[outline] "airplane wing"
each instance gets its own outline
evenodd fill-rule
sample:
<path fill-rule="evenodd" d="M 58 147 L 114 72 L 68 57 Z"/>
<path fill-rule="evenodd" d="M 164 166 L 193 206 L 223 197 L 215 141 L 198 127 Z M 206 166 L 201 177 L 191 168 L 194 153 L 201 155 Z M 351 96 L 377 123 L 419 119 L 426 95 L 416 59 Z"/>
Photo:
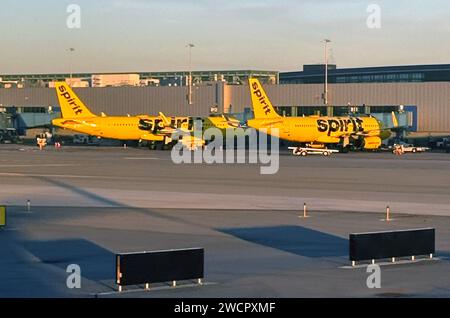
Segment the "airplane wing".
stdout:
<path fill-rule="evenodd" d="M 384 130 L 389 130 L 387 129 L 372 129 L 374 130 L 369 130 L 362 132 L 356 132 L 347 134 L 344 136 L 364 136 L 364 137 L 376 135 L 376 134 L 380 134 L 380 132 Z"/>
<path fill-rule="evenodd" d="M 399 127 L 399 124 L 396 116 L 394 111 L 392 111 L 392 127 L 381 127 L 383 126 L 380 122 L 380 128 L 376 129 L 369 130 L 362 132 L 357 132 L 351 133 L 344 135 L 345 137 L 356 136 L 370 137 L 372 136 L 381 134 L 382 132 L 386 132 L 390 131 L 395 128 Z"/>
<path fill-rule="evenodd" d="M 161 135 L 157 135 L 149 133 L 150 134 L 144 134 L 141 136 L 141 140 L 150 141 L 164 141 L 165 137 L 166 136 Z"/>
<path fill-rule="evenodd" d="M 246 128 L 247 126 L 241 123 L 238 119 L 229 117 L 228 115 L 224 114 L 222 114 L 222 118 L 226 121 L 228 125 L 234 128 Z"/>
<path fill-rule="evenodd" d="M 275 119 L 263 120 L 262 123 L 259 125 L 262 126 L 269 127 L 276 124 L 282 124 L 283 122 L 283 120 L 281 119 L 277 119 L 273 118 Z"/>
<path fill-rule="evenodd" d="M 175 132 L 177 128 L 172 125 L 171 120 L 167 117 L 161 112 L 159 112 L 159 117 L 160 121 L 154 120 L 157 118 L 151 116 L 143 115 L 137 116 L 140 121 L 141 129 L 146 130 L 152 131 L 151 135 L 163 135 L 168 137 Z"/>
<path fill-rule="evenodd" d="M 72 125 L 81 123 L 80 122 L 80 121 L 72 119 L 68 119 L 68 120 L 61 121 L 61 124 L 66 125 L 72 124 L 70 125 Z"/>

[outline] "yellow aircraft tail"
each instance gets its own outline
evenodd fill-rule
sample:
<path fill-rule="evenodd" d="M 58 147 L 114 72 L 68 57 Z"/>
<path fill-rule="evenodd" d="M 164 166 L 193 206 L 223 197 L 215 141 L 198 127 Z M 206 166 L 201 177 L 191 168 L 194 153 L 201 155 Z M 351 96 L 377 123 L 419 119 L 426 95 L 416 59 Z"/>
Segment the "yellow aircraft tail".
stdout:
<path fill-rule="evenodd" d="M 76 94 L 73 91 L 69 85 L 65 82 L 57 82 L 55 86 L 63 118 L 79 118 L 96 117 L 96 115 L 92 113 Z"/>
<path fill-rule="evenodd" d="M 262 118 L 260 119 L 269 118 L 276 118 L 281 117 L 275 110 L 261 84 L 258 79 L 250 78 L 249 81 L 250 88 L 253 108 L 255 119 Z"/>

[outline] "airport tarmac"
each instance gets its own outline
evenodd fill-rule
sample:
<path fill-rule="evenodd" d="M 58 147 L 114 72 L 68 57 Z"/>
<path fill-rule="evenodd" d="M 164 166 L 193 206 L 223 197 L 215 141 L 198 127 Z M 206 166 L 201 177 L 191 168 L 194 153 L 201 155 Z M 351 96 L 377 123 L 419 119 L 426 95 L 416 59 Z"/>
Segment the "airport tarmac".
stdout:
<path fill-rule="evenodd" d="M 11 145 L 0 145 L 0 203 L 8 206 L 8 226 L 0 232 L 1 245 L 0 272 L 0 297 L 255 297 L 351 297 L 384 296 L 391 297 L 450 296 L 450 155 L 442 153 L 409 154 L 397 157 L 389 153 L 360 153 L 338 154 L 331 157 L 313 156 L 301 158 L 285 153 L 280 154 L 280 168 L 276 175 L 260 175 L 260 165 L 248 164 L 173 164 L 169 152 L 130 148 L 64 147 L 59 150 L 51 148 L 41 151 L 34 147 Z M 205 247 L 205 286 L 186 284 L 175 288 L 159 285 L 149 292 L 127 292 L 120 294 L 114 293 L 115 253 L 177 248 Z M 436 246 L 438 259 L 408 264 L 382 266 L 382 289 L 369 289 L 366 285 L 367 273 L 364 267 L 348 269 L 348 233 L 423 227 L 436 227 Z M 66 287 L 66 266 L 77 263 L 82 269 L 82 288 L 71 290 Z M 381 220 L 388 204 L 394 221 L 388 223 Z M 311 218 L 299 218 L 305 201 Z M 31 201 L 31 212 L 26 209 L 26 200 Z"/>

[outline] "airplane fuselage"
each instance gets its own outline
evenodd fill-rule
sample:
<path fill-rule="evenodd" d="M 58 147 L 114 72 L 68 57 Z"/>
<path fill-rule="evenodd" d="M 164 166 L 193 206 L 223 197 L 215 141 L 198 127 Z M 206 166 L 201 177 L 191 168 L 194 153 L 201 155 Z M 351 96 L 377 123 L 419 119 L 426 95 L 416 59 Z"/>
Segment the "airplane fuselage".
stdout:
<path fill-rule="evenodd" d="M 139 140 L 171 142 L 171 135 L 177 128 L 188 129 L 190 125 L 189 117 L 166 117 L 162 112 L 157 116 L 140 115 L 136 116 L 108 116 L 103 113 L 99 116 L 95 115 L 83 102 L 66 82 L 56 82 L 55 87 L 57 96 L 61 109 L 62 118 L 52 119 L 52 125 L 97 137 L 103 138 L 125 140 Z"/>
<path fill-rule="evenodd" d="M 52 124 L 56 126 L 82 133 L 102 138 L 125 140 L 140 140 L 163 141 L 166 136 L 170 135 L 171 131 L 170 128 L 165 127 L 161 118 L 152 116 L 135 116 L 131 117 L 125 116 L 108 116 L 105 117 L 71 118 L 61 118 L 52 120 Z M 175 125 L 188 127 L 188 119 L 185 117 L 170 118 Z"/>
<path fill-rule="evenodd" d="M 278 129 L 279 138 L 298 143 L 319 143 L 323 144 L 332 143 L 339 143 L 342 139 L 352 135 L 360 135 L 365 137 L 366 144 L 369 148 L 377 148 L 381 142 L 380 133 L 382 129 L 380 122 L 376 118 L 370 117 L 325 117 L 311 116 L 309 117 L 282 117 L 270 118 L 252 119 L 248 121 L 248 125 L 253 128 L 258 129 L 267 128 L 269 134 L 274 134 L 273 128 Z M 374 143 L 374 147 L 370 147 L 368 143 Z"/>
<path fill-rule="evenodd" d="M 136 117 L 108 116 L 110 117 L 101 117 L 79 118 L 74 119 L 68 118 L 63 118 L 52 120 L 53 125 L 89 135 L 105 138 L 127 140 L 139 140 L 143 134 L 143 131 L 139 127 L 140 118 Z"/>

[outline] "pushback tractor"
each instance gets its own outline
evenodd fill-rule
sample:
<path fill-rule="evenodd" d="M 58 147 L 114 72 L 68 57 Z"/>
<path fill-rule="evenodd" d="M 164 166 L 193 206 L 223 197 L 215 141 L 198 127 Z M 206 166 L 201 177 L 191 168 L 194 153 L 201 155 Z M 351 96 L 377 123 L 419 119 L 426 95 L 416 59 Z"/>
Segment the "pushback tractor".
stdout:
<path fill-rule="evenodd" d="M 316 148 L 296 147 L 289 147 L 288 149 L 292 150 L 293 154 L 297 156 L 301 156 L 304 157 L 308 155 L 317 155 L 330 156 L 334 153 L 338 153 L 339 151 L 337 150 L 324 148 L 322 149 Z"/>

